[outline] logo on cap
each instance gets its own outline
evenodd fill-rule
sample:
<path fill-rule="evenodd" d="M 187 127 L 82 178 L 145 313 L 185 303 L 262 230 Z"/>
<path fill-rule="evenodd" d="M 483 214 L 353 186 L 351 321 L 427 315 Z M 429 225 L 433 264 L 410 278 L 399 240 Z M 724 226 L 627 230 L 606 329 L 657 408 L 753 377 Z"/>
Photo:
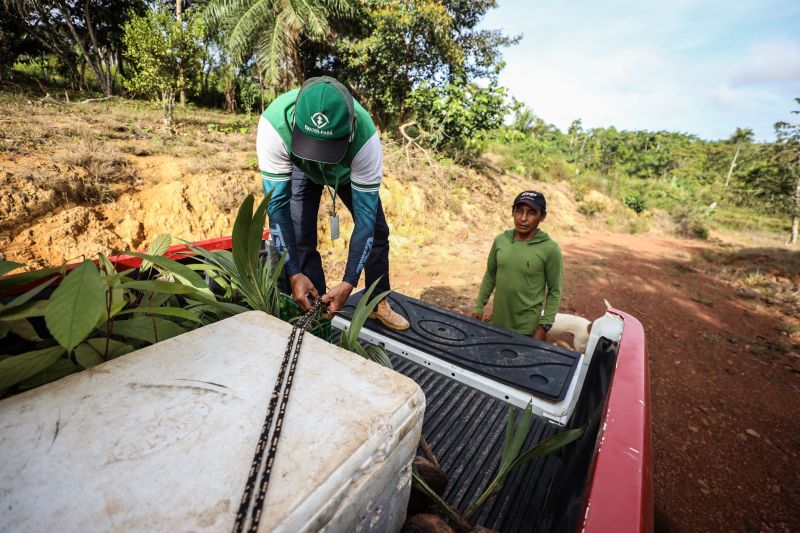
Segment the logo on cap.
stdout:
<path fill-rule="evenodd" d="M 321 112 L 318 112 L 312 115 L 311 120 L 316 127 L 320 129 L 325 127 L 329 122 L 329 120 L 327 116 Z"/>

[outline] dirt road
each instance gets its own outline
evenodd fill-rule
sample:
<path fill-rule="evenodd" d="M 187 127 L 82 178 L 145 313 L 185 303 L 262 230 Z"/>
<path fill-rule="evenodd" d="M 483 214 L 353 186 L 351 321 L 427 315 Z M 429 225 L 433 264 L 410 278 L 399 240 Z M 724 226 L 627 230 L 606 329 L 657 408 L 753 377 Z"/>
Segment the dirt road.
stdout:
<path fill-rule="evenodd" d="M 706 260 L 713 245 L 683 240 L 611 233 L 594 233 L 581 236 L 566 236 L 560 239 L 565 258 L 565 296 L 561 311 L 597 318 L 604 310 L 604 297 L 614 306 L 637 316 L 645 326 L 650 365 L 653 425 L 654 487 L 658 526 L 664 531 L 797 531 L 800 526 L 800 436 L 796 425 L 800 372 L 797 335 L 792 339 L 775 329 L 786 316 L 762 300 L 738 293 L 719 278 L 720 264 Z M 407 255 L 399 251 L 394 263 L 394 284 L 396 289 L 462 312 L 468 312 L 479 285 L 490 238 L 470 234 L 469 240 L 481 245 L 447 250 L 436 246 Z M 408 259 L 420 267 L 412 270 L 398 266 Z"/>

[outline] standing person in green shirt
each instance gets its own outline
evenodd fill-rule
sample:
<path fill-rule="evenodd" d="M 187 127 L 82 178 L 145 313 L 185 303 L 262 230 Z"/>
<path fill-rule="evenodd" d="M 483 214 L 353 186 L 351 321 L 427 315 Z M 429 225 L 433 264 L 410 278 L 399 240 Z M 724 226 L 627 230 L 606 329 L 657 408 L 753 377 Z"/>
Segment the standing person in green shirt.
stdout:
<path fill-rule="evenodd" d="M 523 191 L 513 201 L 512 212 L 515 229 L 505 231 L 495 238 L 488 257 L 487 266 L 471 316 L 540 340 L 546 340 L 547 332 L 553 324 L 560 302 L 563 273 L 563 262 L 560 246 L 538 227 L 546 218 L 546 199 L 541 193 L 534 191 Z M 493 290 L 495 294 L 492 314 L 485 312 L 485 306 Z"/>

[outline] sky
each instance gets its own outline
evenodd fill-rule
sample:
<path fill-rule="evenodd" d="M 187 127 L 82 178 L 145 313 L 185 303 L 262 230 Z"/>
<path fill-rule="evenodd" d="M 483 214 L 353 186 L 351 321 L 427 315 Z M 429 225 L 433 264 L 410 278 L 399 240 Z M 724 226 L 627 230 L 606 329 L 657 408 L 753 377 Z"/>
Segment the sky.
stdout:
<path fill-rule="evenodd" d="M 752 128 L 758 141 L 773 140 L 775 121 L 797 122 L 800 117 L 789 112 L 800 108 L 793 99 L 800 96 L 800 0 L 670 0 L 661 2 L 626 0 L 557 2 L 537 0 L 498 0 L 498 7 L 488 12 L 481 28 L 501 29 L 509 35 L 523 35 L 520 43 L 504 50 L 503 57 L 507 64 L 499 79 L 515 98 L 527 104 L 539 117 L 565 131 L 574 119 L 580 118 L 584 128 L 614 126 L 619 129 L 671 130 L 695 134 L 704 139 L 727 139 L 739 126 Z"/>

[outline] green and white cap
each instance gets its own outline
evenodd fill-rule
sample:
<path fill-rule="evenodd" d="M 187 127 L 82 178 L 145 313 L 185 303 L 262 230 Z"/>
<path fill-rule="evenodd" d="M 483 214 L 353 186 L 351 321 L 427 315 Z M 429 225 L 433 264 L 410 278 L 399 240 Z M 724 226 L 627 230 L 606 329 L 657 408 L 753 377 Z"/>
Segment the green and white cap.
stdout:
<path fill-rule="evenodd" d="M 338 163 L 344 156 L 353 137 L 355 116 L 353 99 L 346 87 L 332 77 L 324 76 L 307 79 L 299 91 L 295 104 L 295 118 L 292 133 L 291 151 L 295 155 L 303 159 L 329 164 Z"/>

